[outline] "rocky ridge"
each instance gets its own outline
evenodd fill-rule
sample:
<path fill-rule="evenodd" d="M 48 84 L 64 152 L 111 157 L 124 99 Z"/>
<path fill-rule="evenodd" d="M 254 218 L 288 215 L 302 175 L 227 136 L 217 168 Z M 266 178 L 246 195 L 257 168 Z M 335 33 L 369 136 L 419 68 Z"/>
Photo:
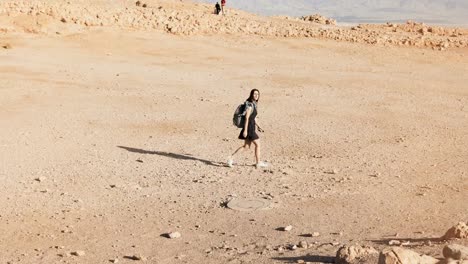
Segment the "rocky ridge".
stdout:
<path fill-rule="evenodd" d="M 339 26 L 334 25 L 336 21 L 316 15 L 299 18 L 282 17 L 270 18 L 257 16 L 236 10 L 229 10 L 227 15 L 214 15 L 211 6 L 203 4 L 166 2 L 168 1 L 142 3 L 144 2 L 125 1 L 121 4 L 117 5 L 107 1 L 101 1 L 92 4 L 85 1 L 55 1 L 7 1 L 0 3 L 0 21 L 4 22 L 0 28 L 0 32 L 24 32 L 40 34 L 65 34 L 79 32 L 98 27 L 118 27 L 139 30 L 156 30 L 178 35 L 215 34 L 254 35 L 269 37 L 307 37 L 368 44 L 423 47 L 443 50 L 449 48 L 468 48 L 468 30 L 459 28 L 448 28 L 436 27 L 410 21 L 405 24 L 397 24 L 371 25 L 365 24 L 351 27 Z"/>

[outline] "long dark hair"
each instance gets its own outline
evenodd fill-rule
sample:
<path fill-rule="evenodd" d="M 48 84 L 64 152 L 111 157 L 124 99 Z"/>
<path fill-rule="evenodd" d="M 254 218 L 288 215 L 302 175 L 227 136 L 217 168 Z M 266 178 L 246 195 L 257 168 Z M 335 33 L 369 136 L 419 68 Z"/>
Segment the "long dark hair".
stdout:
<path fill-rule="evenodd" d="M 258 89 L 252 89 L 250 93 L 250 95 L 248 99 L 246 100 L 250 102 L 256 102 L 257 104 L 260 98 L 260 93 Z M 258 92 L 259 96 L 258 95 L 258 100 L 255 100 L 254 97 L 254 93 L 257 92 Z"/>

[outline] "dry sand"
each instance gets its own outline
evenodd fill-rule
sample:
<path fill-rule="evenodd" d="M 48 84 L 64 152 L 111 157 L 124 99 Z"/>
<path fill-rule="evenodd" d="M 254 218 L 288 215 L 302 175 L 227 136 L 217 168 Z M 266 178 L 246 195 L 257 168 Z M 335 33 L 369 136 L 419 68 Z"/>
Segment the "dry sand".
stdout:
<path fill-rule="evenodd" d="M 340 245 L 359 244 L 384 249 L 391 239 L 410 241 L 411 249 L 440 258 L 444 242 L 435 241 L 454 223 L 468 220 L 468 132 L 468 49 L 451 48 L 443 52 L 426 48 L 373 45 L 315 38 L 287 38 L 264 35 L 209 33 L 182 35 L 167 34 L 164 30 L 151 30 L 106 26 L 93 27 L 77 31 L 64 27 L 60 35 L 47 32 L 27 33 L 10 21 L 17 16 L 2 16 L 11 26 L 0 35 L 0 52 L 0 176 L 2 180 L 0 195 L 0 263 L 105 263 L 117 259 L 122 263 L 134 263 L 127 256 L 141 255 L 149 263 L 258 263 L 331 262 Z M 228 156 L 241 143 L 237 138 L 239 132 L 231 123 L 231 116 L 236 106 L 245 99 L 252 88 L 260 89 L 259 118 L 266 132 L 261 134 L 263 157 L 272 165 L 266 170 L 253 168 L 253 150 L 238 156 L 234 168 L 224 167 Z M 225 208 L 222 204 L 233 198 L 267 198 L 274 207 L 268 210 L 241 212 Z M 287 250 L 288 246 L 304 240 L 310 245 L 308 249 Z M 177 231 L 181 238 L 170 239 L 160 235 Z M 288 232 L 277 230 L 288 225 L 294 227 Z M 457 242 L 467 246 L 467 239 Z M 318 231 L 320 236 L 308 237 Z"/>

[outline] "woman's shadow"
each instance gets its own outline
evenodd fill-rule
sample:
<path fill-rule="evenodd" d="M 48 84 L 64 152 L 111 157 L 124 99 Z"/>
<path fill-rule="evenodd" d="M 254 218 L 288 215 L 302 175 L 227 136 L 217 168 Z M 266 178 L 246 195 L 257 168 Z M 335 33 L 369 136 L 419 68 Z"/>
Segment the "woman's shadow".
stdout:
<path fill-rule="evenodd" d="M 157 155 L 183 160 L 192 160 L 199 161 L 211 166 L 220 167 L 225 167 L 228 166 L 224 164 L 219 162 L 215 162 L 207 160 L 194 157 L 190 155 L 177 154 L 175 153 L 159 151 L 151 151 L 140 149 L 122 146 L 116 146 L 118 147 L 127 150 L 127 151 L 142 154 L 146 154 Z"/>

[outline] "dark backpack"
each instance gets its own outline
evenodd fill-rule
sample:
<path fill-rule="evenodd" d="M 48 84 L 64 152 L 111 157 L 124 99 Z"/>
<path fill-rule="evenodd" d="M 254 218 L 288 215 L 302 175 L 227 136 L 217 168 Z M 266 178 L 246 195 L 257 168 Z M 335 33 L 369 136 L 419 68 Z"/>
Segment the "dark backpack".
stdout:
<path fill-rule="evenodd" d="M 233 125 L 239 128 L 243 128 L 244 127 L 246 112 L 247 114 L 247 106 L 248 102 L 247 101 L 237 107 L 234 113 L 233 118 Z"/>
<path fill-rule="evenodd" d="M 239 128 L 243 128 L 245 120 L 246 110 L 246 104 L 244 101 L 244 103 L 238 106 L 235 111 L 233 117 L 233 125 Z"/>

